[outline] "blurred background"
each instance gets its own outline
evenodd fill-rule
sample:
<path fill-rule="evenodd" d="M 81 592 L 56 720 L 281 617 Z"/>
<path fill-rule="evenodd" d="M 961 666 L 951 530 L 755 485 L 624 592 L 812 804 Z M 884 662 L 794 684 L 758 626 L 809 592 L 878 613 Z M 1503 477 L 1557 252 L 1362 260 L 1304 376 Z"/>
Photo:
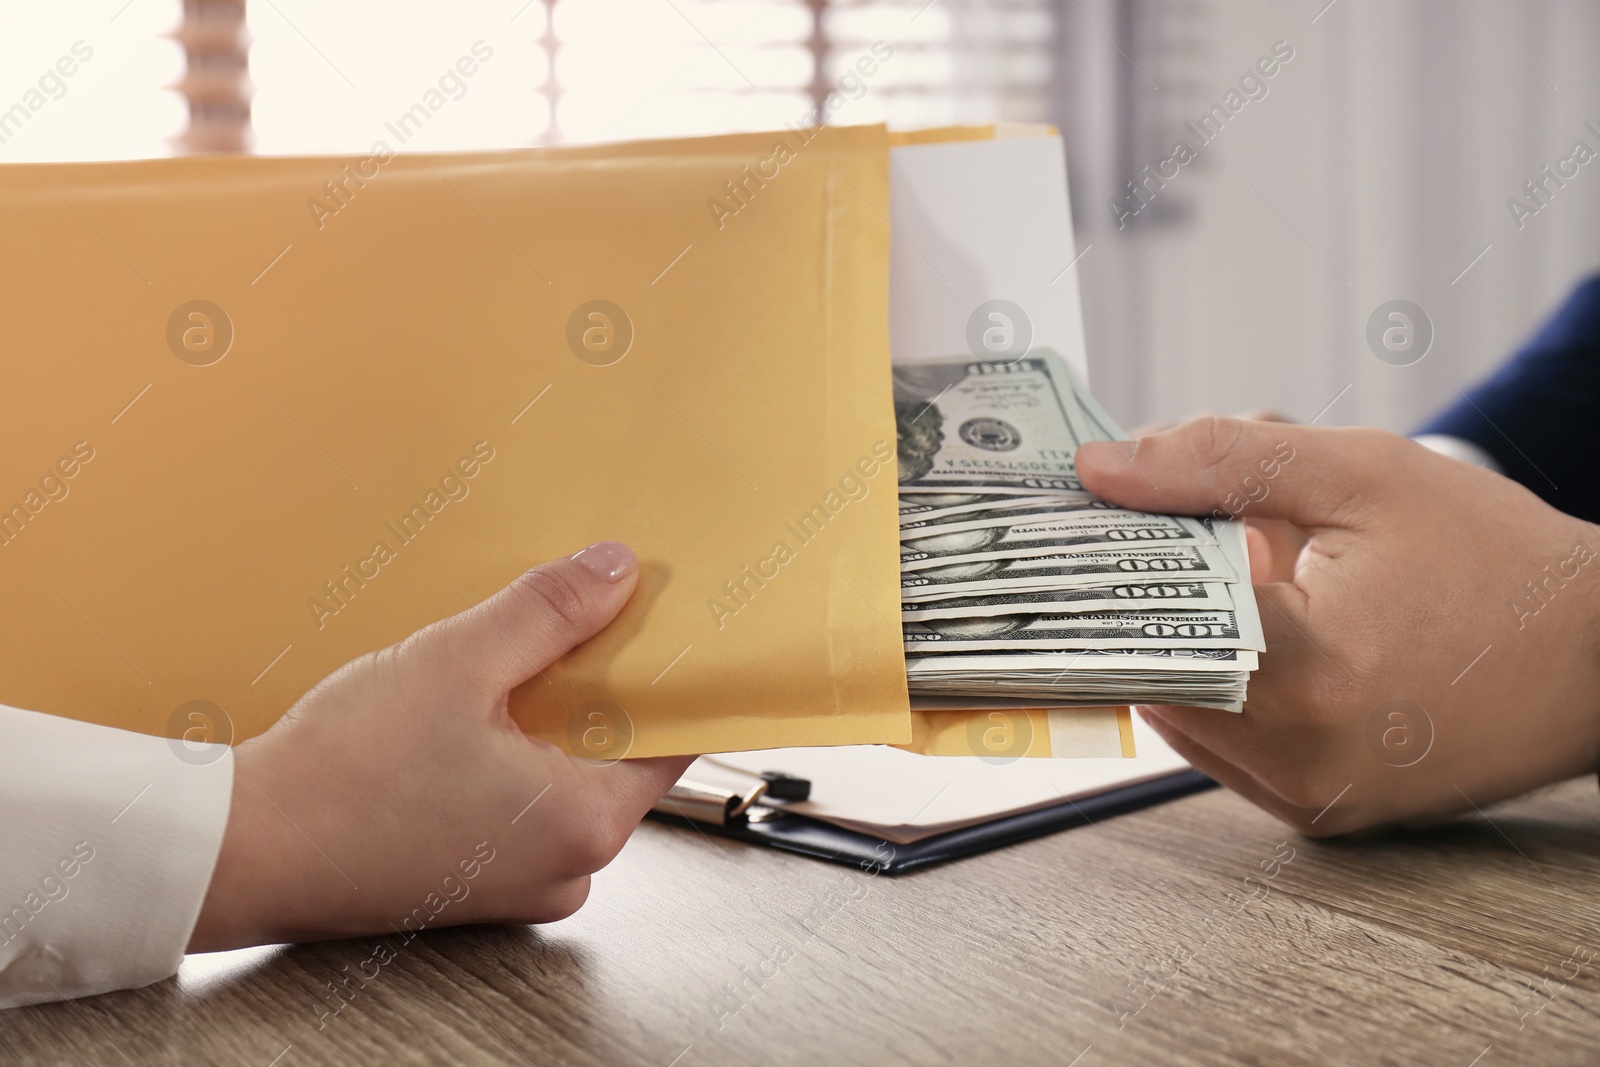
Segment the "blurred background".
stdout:
<path fill-rule="evenodd" d="M 1055 122 L 1066 138 L 1094 389 L 1126 425 L 1203 410 L 1274 408 L 1296 418 L 1406 430 L 1500 360 L 1595 262 L 1600 247 L 1600 164 L 1576 159 L 1576 142 L 1600 153 L 1600 5 L 1582 0 L 555 0 L 43 0 L 0 5 L 0 161 L 127 159 L 202 151 L 364 154 L 420 102 L 429 116 L 403 149 L 435 152 L 798 126 L 837 89 L 835 123 L 888 122 L 896 128 L 1009 120 Z M 1368 341 L 1368 319 L 1395 298 L 1414 302 L 1431 323 L 1432 343 L 1419 361 L 1379 360 Z M 876 45 L 893 51 L 870 79 L 842 80 L 842 72 Z M 440 81 L 465 54 L 479 56 L 472 76 Z M 1180 165 L 1166 162 L 1181 139 L 1196 153 Z"/>

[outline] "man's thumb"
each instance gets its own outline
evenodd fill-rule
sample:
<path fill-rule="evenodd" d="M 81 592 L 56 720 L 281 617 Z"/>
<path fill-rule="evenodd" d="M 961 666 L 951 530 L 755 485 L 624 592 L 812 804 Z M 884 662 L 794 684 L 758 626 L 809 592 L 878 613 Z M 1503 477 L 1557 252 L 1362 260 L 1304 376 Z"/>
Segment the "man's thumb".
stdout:
<path fill-rule="evenodd" d="M 465 663 L 496 688 L 511 689 L 605 628 L 628 601 L 637 583 L 638 561 L 630 547 L 616 542 L 600 542 L 563 559 L 545 563 L 526 572 L 492 596 L 440 625 L 453 657 Z"/>
<path fill-rule="evenodd" d="M 1303 527 L 1346 525 L 1353 504 L 1374 471 L 1385 469 L 1385 435 L 1367 430 L 1306 427 L 1222 417 L 1198 418 L 1158 434 L 1130 442 L 1090 442 L 1078 448 L 1077 470 L 1086 490 L 1127 508 L 1162 513 L 1286 519 Z"/>

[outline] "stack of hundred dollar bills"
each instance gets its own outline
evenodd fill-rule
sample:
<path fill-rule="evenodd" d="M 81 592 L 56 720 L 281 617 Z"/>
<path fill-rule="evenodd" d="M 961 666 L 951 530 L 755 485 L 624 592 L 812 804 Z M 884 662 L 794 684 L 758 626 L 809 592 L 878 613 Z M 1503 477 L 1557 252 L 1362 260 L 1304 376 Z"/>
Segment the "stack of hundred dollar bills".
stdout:
<path fill-rule="evenodd" d="M 898 436 L 903 628 L 911 695 L 972 701 L 1014 698 L 1049 706 L 1172 704 L 1240 710 L 1264 640 L 1249 573 L 1242 523 L 1224 517 L 1192 518 L 1125 510 L 1085 492 L 1075 473 L 1074 456 L 1080 443 L 1124 437 L 1056 353 L 1038 350 L 1008 361 L 960 358 L 893 367 Z"/>

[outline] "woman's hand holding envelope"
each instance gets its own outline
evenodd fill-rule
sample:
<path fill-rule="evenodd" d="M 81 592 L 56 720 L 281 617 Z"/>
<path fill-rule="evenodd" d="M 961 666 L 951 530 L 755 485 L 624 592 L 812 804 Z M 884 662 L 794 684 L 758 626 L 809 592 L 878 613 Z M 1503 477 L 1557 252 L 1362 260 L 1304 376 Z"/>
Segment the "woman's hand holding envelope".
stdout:
<path fill-rule="evenodd" d="M 1241 715 L 1172 707 L 1141 708 L 1156 730 L 1197 767 L 1307 833 L 1330 834 L 1477 807 L 1600 767 L 1600 538 L 1594 526 L 1561 513 L 1510 480 L 1379 430 L 1293 426 L 1228 418 L 1201 418 L 1137 441 L 1086 444 L 1076 456 L 1085 487 L 1125 507 L 1204 515 L 1218 508 L 1251 518 L 1285 520 L 1306 536 L 1304 546 L 1287 559 L 1271 559 L 1267 538 L 1251 538 L 1256 587 L 1268 646 Z"/>
<path fill-rule="evenodd" d="M 610 624 L 634 591 L 639 566 L 630 548 L 604 542 L 529 571 L 488 600 L 344 666 L 306 694 L 274 728 L 237 748 L 232 807 L 218 863 L 188 949 L 209 951 L 257 944 L 415 931 L 427 927 L 489 921 L 544 922 L 568 916 L 586 900 L 590 874 L 613 859 L 647 809 L 681 775 L 691 756 L 591 764 L 523 734 L 507 715 L 508 692 Z"/>

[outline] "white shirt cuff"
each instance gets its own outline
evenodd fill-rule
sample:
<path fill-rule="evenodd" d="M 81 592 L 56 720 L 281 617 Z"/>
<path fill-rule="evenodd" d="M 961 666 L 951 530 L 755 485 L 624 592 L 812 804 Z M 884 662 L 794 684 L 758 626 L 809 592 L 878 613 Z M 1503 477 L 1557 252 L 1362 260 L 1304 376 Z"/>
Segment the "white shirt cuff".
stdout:
<path fill-rule="evenodd" d="M 0 834 L 0 1008 L 91 995 L 148 984 L 176 973 L 209 886 L 230 809 L 233 773 L 232 749 L 154 737 L 0 705 L 0 810 L 6 814 Z"/>
<path fill-rule="evenodd" d="M 1487 452 L 1477 445 L 1464 439 L 1438 434 L 1422 434 L 1412 439 L 1437 453 L 1498 473 L 1503 473 L 1497 462 Z"/>

